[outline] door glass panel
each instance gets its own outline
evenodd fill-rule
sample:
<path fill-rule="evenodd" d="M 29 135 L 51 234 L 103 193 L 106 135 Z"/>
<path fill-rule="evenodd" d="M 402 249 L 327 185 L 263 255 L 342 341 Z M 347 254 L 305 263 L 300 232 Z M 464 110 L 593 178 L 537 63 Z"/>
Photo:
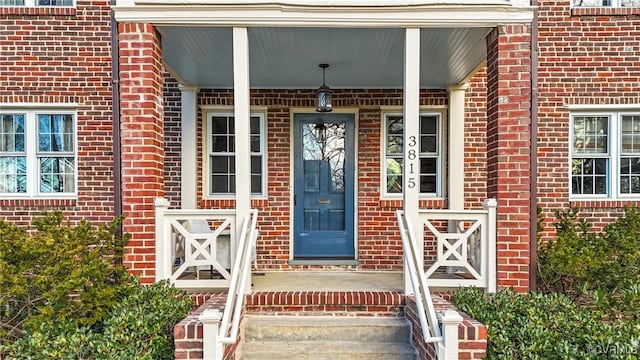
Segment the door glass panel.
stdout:
<path fill-rule="evenodd" d="M 314 184 L 320 184 L 320 177 L 325 174 L 328 174 L 328 180 L 326 191 L 333 193 L 343 193 L 344 191 L 345 133 L 345 123 L 305 123 L 303 126 L 303 157 L 305 165 L 305 187 L 308 191 L 312 191 Z"/>
<path fill-rule="evenodd" d="M 345 122 L 339 123 L 322 122 L 318 123 L 301 123 L 303 136 L 302 151 L 304 178 L 304 201 L 305 205 L 304 216 L 304 231 L 345 231 L 344 204 L 345 182 L 345 136 L 346 126 Z"/>

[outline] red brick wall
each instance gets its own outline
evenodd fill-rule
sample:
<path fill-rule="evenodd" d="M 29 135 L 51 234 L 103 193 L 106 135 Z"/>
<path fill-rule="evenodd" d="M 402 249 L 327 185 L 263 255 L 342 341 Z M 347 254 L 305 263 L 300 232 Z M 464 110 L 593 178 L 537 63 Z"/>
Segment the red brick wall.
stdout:
<path fill-rule="evenodd" d="M 144 284 L 155 281 L 155 218 L 154 198 L 164 196 L 164 143 L 162 95 L 163 87 L 162 55 L 159 35 L 150 24 L 119 24 L 121 128 L 122 164 L 122 197 L 124 220 L 123 231 L 132 235 L 125 249 L 124 262 L 130 272 L 138 276 Z"/>
<path fill-rule="evenodd" d="M 108 1 L 79 1 L 76 9 L 43 8 L 36 11 L 17 8 L 0 8 L 0 47 L 0 102 L 72 102 L 78 104 L 79 194 L 77 200 L 30 200 L 26 201 L 0 200 L 0 216 L 13 221 L 27 223 L 33 215 L 48 209 L 63 209 L 74 219 L 87 218 L 103 221 L 111 220 L 113 214 L 111 101 L 109 27 Z M 147 281 L 153 278 L 153 197 L 166 195 L 175 207 L 179 202 L 179 152 L 180 142 L 179 117 L 180 95 L 175 80 L 161 77 L 159 40 L 152 28 L 139 25 L 121 25 L 122 92 L 123 168 L 125 213 L 128 217 L 124 230 L 133 234 L 127 257 L 127 264 Z M 400 106 L 402 95 L 400 90 L 345 90 L 336 92 L 336 107 L 359 108 L 358 138 L 359 146 L 358 160 L 359 177 L 358 208 L 361 221 L 359 228 L 359 255 L 362 269 L 377 270 L 400 269 L 400 246 L 393 211 L 401 207 L 401 201 L 380 199 L 380 106 Z M 252 105 L 268 106 L 269 199 L 252 202 L 261 210 L 261 266 L 266 269 L 288 269 L 289 249 L 290 180 L 289 111 L 291 107 L 313 107 L 313 91 L 277 91 L 261 90 L 252 92 Z M 482 72 L 472 80 L 467 100 L 466 143 L 466 205 L 476 209 L 487 196 L 486 115 L 486 75 Z M 232 105 L 231 91 L 201 91 L 200 104 Z M 442 90 L 423 93 L 423 105 L 447 105 L 447 93 Z M 233 202 L 201 201 L 201 207 L 231 207 Z M 421 207 L 445 208 L 446 201 L 422 201 Z M 151 171 L 142 174 L 141 167 Z M 167 121 L 162 121 L 163 110 Z M 143 69 L 143 63 L 152 67 Z"/>
<path fill-rule="evenodd" d="M 0 218 L 20 224 L 28 224 L 32 217 L 38 215 L 44 211 L 61 210 L 74 222 L 84 218 L 99 222 L 106 222 L 113 219 L 113 172 L 111 106 L 111 58 L 108 1 L 87 1 L 78 0 L 76 9 L 45 8 L 29 9 L 13 7 L 0 8 L 0 103 L 77 103 L 78 168 L 78 197 L 73 200 L 0 200 Z"/>
<path fill-rule="evenodd" d="M 227 297 L 225 292 L 217 292 L 215 293 L 210 293 L 205 296 L 196 296 L 190 295 L 194 300 L 194 308 L 187 316 L 174 326 L 174 359 L 182 359 L 199 360 L 203 359 L 203 323 L 199 318 L 204 311 L 208 309 L 224 311 L 225 302 Z M 228 360 L 235 359 L 235 349 L 242 340 L 241 333 L 238 341 L 232 345 L 225 345 L 223 359 Z M 240 320 L 242 320 L 243 312 Z"/>
<path fill-rule="evenodd" d="M 486 67 L 484 67 L 476 74 L 471 78 L 469 84 L 470 86 L 466 93 L 465 118 L 464 129 L 465 127 L 465 162 L 464 166 L 465 174 L 465 182 L 464 186 L 465 200 L 465 209 L 475 208 L 476 209 L 482 209 L 481 204 L 487 197 L 487 188 L 486 184 L 487 174 L 487 114 L 486 110 L 487 88 L 487 80 Z"/>
<path fill-rule="evenodd" d="M 487 330 L 486 326 L 472 318 L 465 313 L 460 311 L 446 299 L 438 294 L 433 294 L 432 299 L 434 307 L 440 321 L 444 312 L 448 310 L 455 310 L 462 316 L 463 320 L 458 326 L 458 359 L 483 359 L 486 357 L 487 343 Z M 437 359 L 435 347 L 434 343 L 425 343 L 422 334 L 422 326 L 418 315 L 417 306 L 414 297 L 406 297 L 405 316 L 412 326 L 412 341 L 417 350 L 419 359 Z"/>
<path fill-rule="evenodd" d="M 163 103 L 165 120 L 164 125 L 165 171 L 164 176 L 165 198 L 169 199 L 170 208 L 179 208 L 181 203 L 180 189 L 181 187 L 181 174 L 180 169 L 181 155 L 181 93 L 178 87 L 178 82 L 168 74 L 164 72 L 164 86 Z"/>
<path fill-rule="evenodd" d="M 569 0 L 539 0 L 539 98 L 538 145 L 538 203 L 543 207 L 545 219 L 544 239 L 554 236 L 551 223 L 554 219 L 553 210 L 579 206 L 582 210 L 581 215 L 591 219 L 599 228 L 621 214 L 623 205 L 637 204 L 637 201 L 569 201 L 569 104 L 611 104 L 613 109 L 619 104 L 640 104 L 640 21 L 638 8 L 618 9 L 570 9 Z"/>
<path fill-rule="evenodd" d="M 402 207 L 402 200 L 384 200 L 380 199 L 381 106 L 401 106 L 402 90 L 337 90 L 334 99 L 336 108 L 358 108 L 358 218 L 358 254 L 362 270 L 401 270 L 401 245 L 394 212 Z M 252 205 L 260 210 L 259 225 L 261 233 L 258 244 L 258 261 L 262 269 L 292 270 L 287 262 L 290 258 L 290 150 L 290 108 L 295 107 L 314 107 L 314 92 L 310 90 L 253 90 L 251 94 L 251 105 L 267 107 L 268 199 L 253 200 Z M 468 207 L 481 208 L 481 204 L 486 198 L 486 142 L 485 138 L 486 118 L 484 105 L 486 76 L 482 71 L 472 82 L 468 103 L 469 120 L 466 124 L 468 156 L 464 164 L 468 170 L 466 187 L 470 195 L 465 199 Z M 169 79 L 165 86 L 165 129 L 172 129 L 171 139 L 166 133 L 165 144 L 166 155 L 165 182 L 178 185 L 166 187 L 166 195 L 171 201 L 171 207 L 179 204 L 179 182 L 174 177 L 179 175 L 179 170 L 180 148 L 179 141 L 173 140 L 180 121 L 176 110 L 170 116 L 168 104 L 179 101 L 179 91 Z M 232 91 L 205 89 L 198 94 L 198 104 L 202 106 L 213 105 L 232 106 Z M 447 106 L 449 94 L 444 90 L 422 92 L 422 105 Z M 216 208 L 233 207 L 233 200 L 202 200 L 202 179 L 199 178 L 198 190 L 199 206 L 203 208 Z M 447 201 L 438 200 L 421 201 L 421 206 L 427 208 L 444 208 Z M 202 114 L 200 110 L 198 129 L 198 147 L 202 150 Z M 202 168 L 202 160 L 199 156 L 198 163 Z"/>
<path fill-rule="evenodd" d="M 530 156 L 530 120 L 531 96 L 530 27 L 523 25 L 497 26 L 487 37 L 487 92 L 487 145 L 488 195 L 498 200 L 497 217 L 497 258 L 498 286 L 513 286 L 517 291 L 529 291 L 529 262 Z"/>

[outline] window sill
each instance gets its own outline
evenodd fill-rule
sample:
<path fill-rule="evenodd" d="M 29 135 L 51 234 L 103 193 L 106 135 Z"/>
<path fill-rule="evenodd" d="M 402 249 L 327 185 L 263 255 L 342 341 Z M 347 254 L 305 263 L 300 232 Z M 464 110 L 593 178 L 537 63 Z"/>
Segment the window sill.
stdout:
<path fill-rule="evenodd" d="M 204 198 L 199 201 L 199 208 L 235 208 L 236 201 L 235 198 L 229 198 L 225 199 L 219 198 Z M 256 208 L 265 207 L 269 205 L 269 200 L 265 197 L 258 198 L 251 198 L 251 207 Z"/>
<path fill-rule="evenodd" d="M 445 209 L 445 200 L 441 198 L 419 198 L 419 207 L 423 209 Z M 379 200 L 379 207 L 387 209 L 403 209 L 403 201 L 401 198 L 393 199 L 388 198 L 384 198 Z"/>
<path fill-rule="evenodd" d="M 571 8 L 571 16 L 617 16 L 636 15 L 640 15 L 640 7 L 587 7 L 583 8 Z"/>
<path fill-rule="evenodd" d="M 77 11 L 76 7 L 46 7 L 42 6 L 34 7 L 17 7 L 0 7 L 0 15 L 14 15 L 37 16 L 43 15 L 66 16 L 75 16 Z"/>
<path fill-rule="evenodd" d="M 77 199 L 73 198 L 67 198 L 63 199 L 59 198 L 22 198 L 4 199 L 0 198 L 0 208 L 6 209 L 12 207 L 34 207 L 38 208 L 43 207 L 43 208 L 54 207 L 58 208 L 61 207 L 72 207 L 76 206 Z"/>
<path fill-rule="evenodd" d="M 620 208 L 632 206 L 637 205 L 640 200 L 640 199 L 570 199 L 569 203 L 571 207 L 577 207 L 581 209 L 604 208 Z"/>

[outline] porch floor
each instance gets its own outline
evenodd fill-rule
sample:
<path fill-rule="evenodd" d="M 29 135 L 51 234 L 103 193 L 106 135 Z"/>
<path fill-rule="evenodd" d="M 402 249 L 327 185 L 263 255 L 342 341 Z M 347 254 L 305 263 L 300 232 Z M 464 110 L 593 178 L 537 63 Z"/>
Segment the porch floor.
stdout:
<path fill-rule="evenodd" d="M 252 288 L 253 292 L 283 291 L 403 291 L 403 274 L 400 272 L 332 272 L 324 271 L 320 272 L 307 271 L 303 272 L 264 272 L 256 273 L 252 276 L 253 286 Z"/>

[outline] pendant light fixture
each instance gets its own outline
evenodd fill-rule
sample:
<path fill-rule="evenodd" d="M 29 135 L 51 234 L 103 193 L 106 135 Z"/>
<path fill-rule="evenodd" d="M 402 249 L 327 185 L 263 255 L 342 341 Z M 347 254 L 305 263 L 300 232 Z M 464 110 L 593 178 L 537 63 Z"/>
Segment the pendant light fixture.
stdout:
<path fill-rule="evenodd" d="M 325 83 L 325 70 L 330 66 L 327 64 L 319 64 L 319 67 L 322 68 L 323 77 L 323 81 L 321 85 L 316 92 L 316 112 L 332 112 L 332 98 L 333 92 Z"/>

